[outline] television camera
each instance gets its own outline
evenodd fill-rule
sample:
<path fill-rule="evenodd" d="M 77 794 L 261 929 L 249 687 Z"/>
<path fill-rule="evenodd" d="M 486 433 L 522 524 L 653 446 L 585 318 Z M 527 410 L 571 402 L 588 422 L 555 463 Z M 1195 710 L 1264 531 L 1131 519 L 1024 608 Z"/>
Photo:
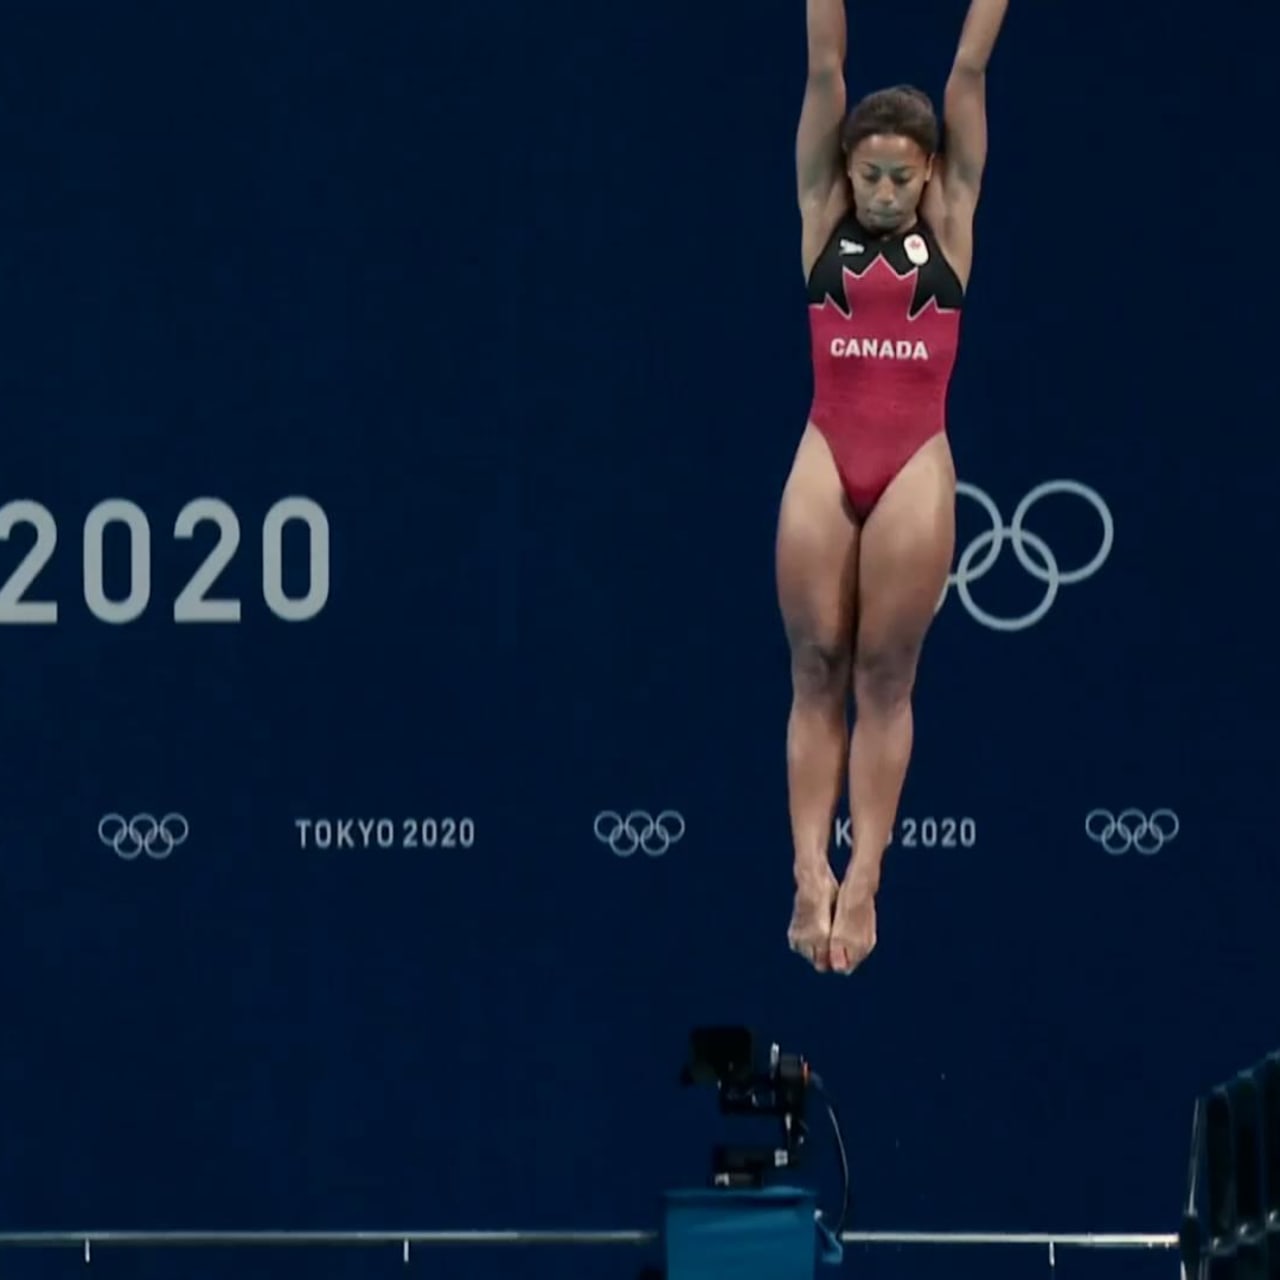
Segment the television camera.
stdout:
<path fill-rule="evenodd" d="M 680 1075 L 683 1086 L 713 1085 L 717 1090 L 721 1114 L 732 1116 L 776 1117 L 782 1130 L 779 1144 L 769 1146 L 717 1145 L 713 1148 L 711 1185 L 720 1188 L 761 1188 L 770 1171 L 793 1170 L 802 1164 L 808 1133 L 809 1092 L 820 1095 L 833 1127 L 844 1180 L 844 1211 L 849 1201 L 849 1170 L 838 1118 L 824 1092 L 821 1078 L 800 1054 L 782 1052 L 775 1042 L 765 1054 L 758 1054 L 752 1030 L 735 1026 L 708 1026 L 694 1029 L 690 1035 L 688 1058 Z"/>

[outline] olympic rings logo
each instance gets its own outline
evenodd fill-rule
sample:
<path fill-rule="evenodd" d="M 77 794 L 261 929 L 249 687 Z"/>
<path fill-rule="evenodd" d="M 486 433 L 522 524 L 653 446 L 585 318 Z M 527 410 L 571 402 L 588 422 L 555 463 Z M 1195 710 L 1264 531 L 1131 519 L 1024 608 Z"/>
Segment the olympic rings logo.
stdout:
<path fill-rule="evenodd" d="M 1064 479 L 1045 482 L 1034 487 L 1019 503 L 1008 526 L 991 496 L 968 482 L 957 482 L 956 492 L 975 500 L 984 510 L 992 526 L 972 540 L 961 554 L 954 572 L 949 575 L 937 608 L 944 603 L 949 589 L 954 586 L 964 607 L 977 622 L 995 631 L 1013 632 L 1029 628 L 1041 620 L 1050 610 L 1062 586 L 1078 583 L 1093 576 L 1108 559 L 1114 540 L 1114 522 L 1107 504 L 1096 491 L 1080 482 Z M 1096 553 L 1085 565 L 1064 570 L 1046 541 L 1023 526 L 1029 512 L 1040 499 L 1056 494 L 1066 494 L 1081 498 L 1096 511 L 1102 526 L 1102 540 Z M 1010 544 L 1019 563 L 1030 575 L 1045 586 L 1041 601 L 1023 615 L 1007 618 L 997 616 L 980 607 L 971 595 L 971 586 L 990 571 L 1002 553 L 1005 543 Z"/>
<path fill-rule="evenodd" d="M 129 819 L 119 814 L 111 813 L 101 818 L 98 825 L 98 834 L 102 843 L 113 850 L 121 859 L 131 861 L 145 853 L 152 860 L 165 860 L 174 849 L 185 842 L 189 834 L 189 823 L 182 814 L 170 813 L 159 819 L 144 812 Z"/>
<path fill-rule="evenodd" d="M 644 811 L 636 810 L 624 816 L 614 811 L 603 811 L 596 816 L 593 827 L 596 839 L 607 846 L 619 858 L 629 858 L 640 850 L 652 858 L 661 857 L 682 838 L 686 830 L 685 818 L 674 810 L 664 810 L 654 817 Z"/>
<path fill-rule="evenodd" d="M 1158 852 L 1176 837 L 1180 829 L 1180 822 L 1176 814 L 1168 808 L 1157 809 L 1148 816 L 1138 809 L 1128 808 L 1115 815 L 1104 809 L 1094 809 L 1085 818 L 1085 830 L 1088 837 L 1113 856 L 1119 856 L 1131 850 L 1149 856 Z"/>

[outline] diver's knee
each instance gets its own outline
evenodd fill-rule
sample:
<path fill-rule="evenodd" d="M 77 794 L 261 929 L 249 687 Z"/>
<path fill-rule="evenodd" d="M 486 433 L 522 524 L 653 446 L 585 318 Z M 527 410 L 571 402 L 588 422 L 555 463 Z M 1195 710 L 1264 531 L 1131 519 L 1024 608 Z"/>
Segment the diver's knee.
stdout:
<path fill-rule="evenodd" d="M 853 680 L 855 701 L 860 706 L 888 712 L 897 710 L 909 703 L 914 685 L 920 650 L 919 643 L 899 642 L 860 646 L 853 663 Z"/>
<path fill-rule="evenodd" d="M 792 636 L 790 643 L 793 690 L 797 698 L 812 701 L 843 701 L 848 694 L 851 659 L 847 648 L 821 639 L 812 634 L 801 634 Z"/>

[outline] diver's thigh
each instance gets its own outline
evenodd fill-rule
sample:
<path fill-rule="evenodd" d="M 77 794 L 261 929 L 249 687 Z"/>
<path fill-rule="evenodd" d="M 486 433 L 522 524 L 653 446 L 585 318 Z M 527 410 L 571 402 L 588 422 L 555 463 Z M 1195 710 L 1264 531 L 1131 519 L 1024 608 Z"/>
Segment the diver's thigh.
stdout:
<path fill-rule="evenodd" d="M 859 528 L 845 498 L 839 475 L 825 440 L 811 423 L 803 434 L 781 499 L 776 540 L 776 570 L 778 599 L 788 630 L 820 631 L 824 640 L 851 640 L 857 592 Z"/>
<path fill-rule="evenodd" d="M 952 562 L 955 542 L 955 471 L 946 437 L 939 434 L 921 448 L 892 481 L 868 517 L 863 528 L 859 557 L 858 646 L 919 645 L 934 618 Z"/>

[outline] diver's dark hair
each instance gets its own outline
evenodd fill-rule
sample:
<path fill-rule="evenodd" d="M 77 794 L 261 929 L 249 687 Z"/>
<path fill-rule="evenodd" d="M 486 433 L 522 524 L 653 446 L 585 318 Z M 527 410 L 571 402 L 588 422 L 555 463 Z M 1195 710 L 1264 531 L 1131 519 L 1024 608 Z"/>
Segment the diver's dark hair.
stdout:
<path fill-rule="evenodd" d="M 847 155 L 864 138 L 876 134 L 900 135 L 912 139 L 931 156 L 937 151 L 939 140 L 939 126 L 933 105 L 927 94 L 911 85 L 898 85 L 870 93 L 856 104 L 845 120 L 840 139 Z"/>

